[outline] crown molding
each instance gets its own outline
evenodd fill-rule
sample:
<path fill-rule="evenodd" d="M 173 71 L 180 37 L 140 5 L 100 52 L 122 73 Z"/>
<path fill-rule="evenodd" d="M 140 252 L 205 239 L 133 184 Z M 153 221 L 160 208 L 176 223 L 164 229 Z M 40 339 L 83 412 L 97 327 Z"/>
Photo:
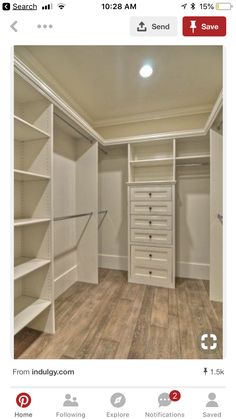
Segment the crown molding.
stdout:
<path fill-rule="evenodd" d="M 104 144 L 104 138 L 98 134 L 84 118 L 69 105 L 53 90 L 43 81 L 28 67 L 22 62 L 19 58 L 15 57 L 14 65 L 16 73 L 18 74 L 31 85 L 39 92 L 48 100 L 64 113 L 69 119 L 77 124 L 84 132 L 87 135 L 93 140 L 97 141 L 102 144 Z"/>
<path fill-rule="evenodd" d="M 104 139 L 104 145 L 115 145 L 129 143 L 135 143 L 149 141 L 161 140 L 165 140 L 173 138 L 177 139 L 178 138 L 194 137 L 207 135 L 214 122 L 223 106 L 223 91 L 221 91 L 213 107 L 204 127 L 200 129 L 185 130 L 173 132 L 167 132 L 147 135 L 133 136 L 110 139 Z"/>
<path fill-rule="evenodd" d="M 207 134 L 208 130 L 209 131 L 213 124 L 215 120 L 219 114 L 223 106 L 223 91 L 222 89 L 214 105 L 208 118 L 204 128 Z"/>
<path fill-rule="evenodd" d="M 161 140 L 177 138 L 181 138 L 202 136 L 206 135 L 209 131 L 222 108 L 223 100 L 223 93 L 221 91 L 213 107 L 205 126 L 201 129 L 184 130 L 172 132 L 156 133 L 147 135 L 133 136 L 117 138 L 104 139 L 97 131 L 93 129 L 89 123 L 52 89 L 44 82 L 28 67 L 18 58 L 16 56 L 14 64 L 16 72 L 39 92 L 59 109 L 72 121 L 80 127 L 92 139 L 104 146 L 124 144 L 139 142 Z"/>
<path fill-rule="evenodd" d="M 133 123 L 141 122 L 152 121 L 171 118 L 180 117 L 210 113 L 212 109 L 212 105 L 209 104 L 205 105 L 192 107 L 172 109 L 167 111 L 159 111 L 132 115 L 124 117 L 118 118 L 114 118 L 99 120 L 93 120 L 93 126 L 97 128 L 102 127 L 114 126 Z"/>
<path fill-rule="evenodd" d="M 193 130 L 188 130 L 176 131 L 160 133 L 151 134 L 147 135 L 133 136 L 110 139 L 104 139 L 104 145 L 118 145 L 128 143 L 136 143 L 148 141 L 153 141 L 164 140 L 182 138 L 192 137 L 203 136 L 205 135 L 205 130 L 203 129 L 191 129 Z"/>
<path fill-rule="evenodd" d="M 45 80 L 45 83 L 49 86 L 51 86 L 51 89 L 55 92 L 69 104 L 73 108 L 87 121 L 92 125 L 92 120 L 90 116 L 68 93 L 49 71 L 34 57 L 26 47 L 22 46 L 19 55 L 15 56 L 36 75 L 42 80 Z"/>

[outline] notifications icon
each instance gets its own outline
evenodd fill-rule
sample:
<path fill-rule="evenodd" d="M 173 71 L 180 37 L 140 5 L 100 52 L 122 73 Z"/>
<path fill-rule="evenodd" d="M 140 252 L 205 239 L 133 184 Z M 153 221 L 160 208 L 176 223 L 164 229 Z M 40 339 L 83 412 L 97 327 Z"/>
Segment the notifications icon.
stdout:
<path fill-rule="evenodd" d="M 159 406 L 160 407 L 165 406 L 169 406 L 171 404 L 171 400 L 169 394 L 166 392 L 162 393 L 161 393 L 158 398 Z"/>

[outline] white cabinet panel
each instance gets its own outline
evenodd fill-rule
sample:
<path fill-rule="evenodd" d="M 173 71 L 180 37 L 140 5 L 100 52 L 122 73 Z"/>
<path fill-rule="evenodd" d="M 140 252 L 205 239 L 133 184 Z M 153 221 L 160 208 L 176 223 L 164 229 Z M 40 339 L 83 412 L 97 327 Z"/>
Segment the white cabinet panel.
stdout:
<path fill-rule="evenodd" d="M 131 200 L 142 201 L 140 200 L 149 201 L 156 201 L 154 200 L 163 201 L 167 201 L 171 200 L 172 196 L 171 192 L 171 186 L 167 185 L 168 186 L 157 186 L 139 187 L 131 188 Z"/>
<path fill-rule="evenodd" d="M 171 215 L 172 213 L 172 202 L 170 201 L 171 202 L 159 201 L 161 202 L 156 201 L 149 203 L 148 203 L 144 201 L 131 201 L 131 214 L 146 214 L 153 215 L 151 214 L 164 215 Z"/>
<path fill-rule="evenodd" d="M 134 266 L 139 266 L 151 268 L 151 267 L 155 268 L 159 267 L 163 269 L 167 269 L 170 270 L 171 264 L 172 248 L 162 248 L 135 246 L 131 246 L 131 253 L 132 259 Z"/>
<path fill-rule="evenodd" d="M 145 229 L 147 230 L 154 229 L 171 230 L 172 226 L 172 217 L 170 216 L 159 216 L 135 215 L 131 215 L 131 228 Z"/>
<path fill-rule="evenodd" d="M 131 282 L 134 282 L 147 285 L 170 287 L 172 286 L 171 280 L 172 276 L 172 249 L 150 248 L 145 248 L 133 246 L 131 248 Z"/>
<path fill-rule="evenodd" d="M 151 230 L 149 231 L 132 229 L 131 232 L 131 241 L 134 242 L 144 243 L 148 244 L 169 245 L 172 243 L 172 232 L 167 230 Z"/>

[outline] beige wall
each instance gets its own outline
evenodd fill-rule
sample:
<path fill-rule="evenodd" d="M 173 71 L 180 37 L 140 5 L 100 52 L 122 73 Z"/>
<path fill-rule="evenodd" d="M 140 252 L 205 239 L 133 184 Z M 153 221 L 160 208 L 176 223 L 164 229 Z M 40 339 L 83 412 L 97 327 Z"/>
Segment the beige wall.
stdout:
<path fill-rule="evenodd" d="M 128 254 L 127 245 L 127 187 L 126 183 L 128 179 L 127 146 L 107 147 L 107 155 L 101 152 L 99 154 L 99 209 L 107 209 L 108 212 L 99 228 L 99 266 L 102 267 L 127 270 L 127 252 Z M 102 215 L 98 218 L 101 222 Z"/>

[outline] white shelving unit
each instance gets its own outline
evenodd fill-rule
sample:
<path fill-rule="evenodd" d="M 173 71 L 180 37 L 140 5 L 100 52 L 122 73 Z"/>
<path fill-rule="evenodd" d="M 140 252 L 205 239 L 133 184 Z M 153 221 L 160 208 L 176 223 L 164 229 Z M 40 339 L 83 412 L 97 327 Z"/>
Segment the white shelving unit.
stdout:
<path fill-rule="evenodd" d="M 31 172 L 23 171 L 24 170 L 19 170 L 15 169 L 14 172 L 14 179 L 20 181 L 24 181 L 41 180 L 48 180 L 51 178 L 48 176 Z"/>
<path fill-rule="evenodd" d="M 29 225 L 42 223 L 49 222 L 50 220 L 50 218 L 31 218 L 27 219 L 28 218 L 24 219 L 15 219 L 14 222 L 14 226 L 17 227 Z"/>
<path fill-rule="evenodd" d="M 176 179 L 178 182 L 178 178 L 185 177 L 191 177 L 204 176 L 210 173 L 210 150 L 209 135 L 202 137 L 196 137 L 180 139 L 176 140 Z"/>
<path fill-rule="evenodd" d="M 176 159 L 182 158 L 197 157 L 205 156 L 209 156 L 210 152 L 209 134 L 205 136 L 201 137 L 202 136 L 188 138 L 188 137 L 176 140 Z"/>
<path fill-rule="evenodd" d="M 52 170 L 52 154 L 53 128 L 52 124 L 53 106 L 35 89 L 16 73 L 15 78 L 15 105 L 14 128 L 14 190 L 15 194 L 14 201 L 14 225 L 15 229 L 14 252 L 14 292 L 15 296 L 14 313 L 14 330 L 15 334 L 26 326 L 42 331 L 51 333 L 55 332 L 54 317 L 53 266 L 52 182 L 51 178 Z"/>
<path fill-rule="evenodd" d="M 129 183 L 135 184 L 138 183 L 147 183 L 154 182 L 158 183 L 175 180 L 174 160 L 175 154 L 175 140 L 160 140 L 129 145 L 128 152 L 129 168 Z"/>
<path fill-rule="evenodd" d="M 23 277 L 28 274 L 37 270 L 49 264 L 50 264 L 50 260 L 43 259 L 33 258 L 32 259 L 23 257 L 18 257 L 20 258 L 16 258 L 15 262 L 14 273 L 14 280 L 16 280 Z"/>
<path fill-rule="evenodd" d="M 14 333 L 17 333 L 31 322 L 41 314 L 45 310 L 51 305 L 51 302 L 47 300 L 39 299 L 27 296 L 21 296 L 15 299 L 15 310 L 14 312 L 15 316 Z"/>
<path fill-rule="evenodd" d="M 176 163 L 179 164 L 183 163 L 188 164 L 209 164 L 210 160 L 210 154 L 205 154 L 207 155 L 197 155 L 180 157 L 176 157 Z"/>
<path fill-rule="evenodd" d="M 129 179 L 128 184 L 129 220 L 129 281 L 158 286 L 175 287 L 175 191 L 177 182 L 177 192 L 180 179 L 193 179 L 196 185 L 196 178 L 204 178 L 209 176 L 210 160 L 210 151 L 209 136 L 151 141 L 128 145 L 128 167 Z"/>
<path fill-rule="evenodd" d="M 176 163 L 175 158 L 176 148 L 175 139 L 169 140 L 160 140 L 142 143 L 130 144 L 128 148 L 128 171 L 129 175 L 128 188 L 128 221 L 129 241 L 128 245 L 129 253 L 129 282 L 138 283 L 171 288 L 175 287 L 175 219 L 174 215 L 175 207 L 175 167 Z"/>
<path fill-rule="evenodd" d="M 40 129 L 36 126 L 31 124 L 23 119 L 15 115 L 14 118 L 14 137 L 15 141 L 29 141 L 43 139 L 48 139 L 50 135 L 46 132 Z"/>

